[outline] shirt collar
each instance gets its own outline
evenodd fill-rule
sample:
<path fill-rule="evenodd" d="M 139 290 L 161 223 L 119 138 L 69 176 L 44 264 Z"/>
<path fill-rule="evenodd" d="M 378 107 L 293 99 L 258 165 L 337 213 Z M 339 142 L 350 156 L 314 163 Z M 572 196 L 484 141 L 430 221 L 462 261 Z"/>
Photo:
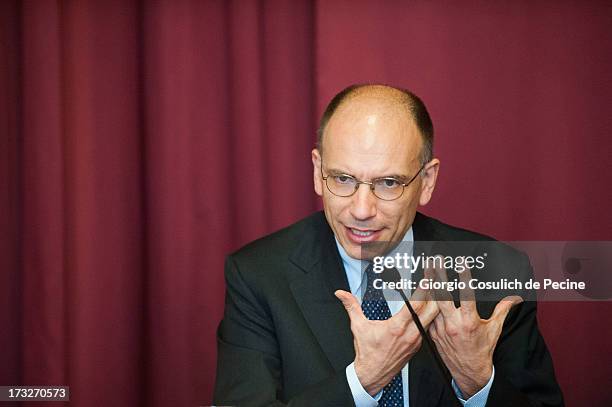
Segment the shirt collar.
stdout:
<path fill-rule="evenodd" d="M 337 238 L 334 236 L 338 250 L 342 260 L 347 277 L 350 289 L 353 294 L 357 294 L 358 293 L 363 280 L 362 275 L 365 268 L 362 264 L 361 260 L 350 257 L 339 242 Z M 405 234 L 401 242 L 413 242 L 414 238 L 412 225 Z M 394 256 L 396 249 L 395 247 L 387 256 Z"/>

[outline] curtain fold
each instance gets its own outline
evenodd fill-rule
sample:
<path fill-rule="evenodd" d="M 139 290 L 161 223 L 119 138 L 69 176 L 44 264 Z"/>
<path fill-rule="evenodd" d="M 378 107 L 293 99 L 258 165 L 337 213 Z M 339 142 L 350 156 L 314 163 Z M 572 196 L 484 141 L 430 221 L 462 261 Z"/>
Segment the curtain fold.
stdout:
<path fill-rule="evenodd" d="M 311 184 L 308 151 L 314 143 L 312 4 L 305 2 L 258 3 L 181 1 L 127 2 L 122 1 L 50 2 L 8 2 L 2 5 L 3 96 L 2 181 L 3 234 L 2 241 L 3 323 L 12 328 L 0 340 L 10 353 L 1 370 L 3 384 L 66 384 L 71 386 L 71 402 L 76 405 L 198 405 L 210 402 L 215 370 L 215 332 L 223 310 L 223 261 L 226 254 L 253 239 L 305 216 L 317 207 L 313 194 L 302 186 Z"/>

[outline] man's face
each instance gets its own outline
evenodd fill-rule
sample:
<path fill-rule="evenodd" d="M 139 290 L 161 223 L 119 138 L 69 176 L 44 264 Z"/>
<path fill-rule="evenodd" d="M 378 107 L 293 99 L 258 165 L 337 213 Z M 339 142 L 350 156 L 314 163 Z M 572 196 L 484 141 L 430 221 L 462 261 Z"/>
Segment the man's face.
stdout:
<path fill-rule="evenodd" d="M 401 240 L 412 223 L 418 206 L 428 203 L 434 187 L 439 162 L 435 159 L 426 166 L 424 177 L 418 176 L 404 191 L 401 197 L 392 201 L 385 201 L 376 197 L 367 185 L 361 184 L 356 192 L 350 197 L 338 197 L 328 190 L 322 177 L 331 174 L 347 174 L 364 181 L 385 177 L 401 177 L 408 181 L 416 174 L 421 166 L 419 159 L 422 143 L 421 137 L 413 121 L 400 106 L 377 99 L 348 101 L 337 110 L 328 123 L 323 141 L 323 157 L 316 148 L 312 153 L 315 192 L 322 197 L 325 215 L 336 237 L 349 256 L 356 259 L 367 258 L 385 253 Z M 384 242 L 376 253 L 362 254 L 362 244 Z"/>

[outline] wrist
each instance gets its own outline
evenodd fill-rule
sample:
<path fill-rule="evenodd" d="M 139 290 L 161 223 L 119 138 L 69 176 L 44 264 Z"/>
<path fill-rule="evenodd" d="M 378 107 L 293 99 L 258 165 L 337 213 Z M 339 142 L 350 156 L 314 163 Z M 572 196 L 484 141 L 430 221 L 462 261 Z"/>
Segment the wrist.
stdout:
<path fill-rule="evenodd" d="M 381 384 L 380 380 L 376 380 L 376 376 L 372 374 L 373 370 L 356 360 L 355 359 L 354 366 L 356 375 L 359 381 L 363 388 L 369 395 L 373 397 L 377 394 L 384 388 L 384 384 Z"/>
<path fill-rule="evenodd" d="M 455 383 L 462 393 L 464 399 L 469 399 L 487 385 L 493 373 L 493 367 L 491 365 L 466 375 L 462 374 L 453 377 Z"/>

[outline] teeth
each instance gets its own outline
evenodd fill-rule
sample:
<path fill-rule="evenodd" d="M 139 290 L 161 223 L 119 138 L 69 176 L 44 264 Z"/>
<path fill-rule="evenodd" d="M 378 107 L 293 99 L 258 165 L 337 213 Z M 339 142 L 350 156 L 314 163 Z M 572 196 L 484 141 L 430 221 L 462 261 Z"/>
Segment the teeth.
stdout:
<path fill-rule="evenodd" d="M 365 237 L 369 236 L 374 233 L 371 231 L 360 231 L 355 229 L 351 229 L 352 232 L 358 236 Z"/>

